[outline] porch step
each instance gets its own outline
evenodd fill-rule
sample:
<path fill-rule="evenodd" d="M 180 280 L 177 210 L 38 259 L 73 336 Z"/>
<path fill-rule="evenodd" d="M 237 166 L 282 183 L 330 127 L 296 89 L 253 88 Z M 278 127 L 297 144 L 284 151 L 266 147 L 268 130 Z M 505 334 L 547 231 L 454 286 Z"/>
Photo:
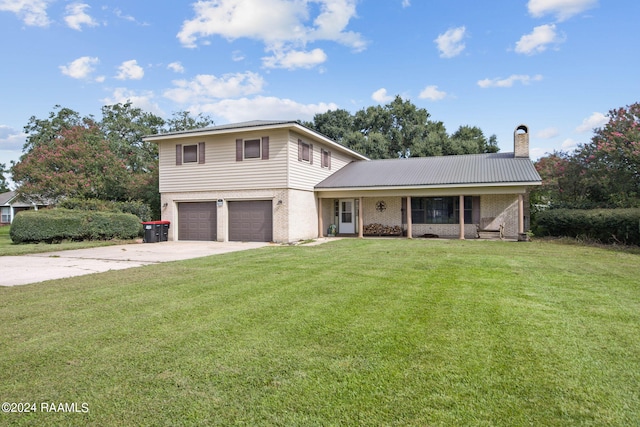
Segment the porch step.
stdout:
<path fill-rule="evenodd" d="M 500 230 L 479 230 L 478 233 L 478 238 L 481 239 L 488 239 L 501 240 L 502 238 L 502 234 Z"/>

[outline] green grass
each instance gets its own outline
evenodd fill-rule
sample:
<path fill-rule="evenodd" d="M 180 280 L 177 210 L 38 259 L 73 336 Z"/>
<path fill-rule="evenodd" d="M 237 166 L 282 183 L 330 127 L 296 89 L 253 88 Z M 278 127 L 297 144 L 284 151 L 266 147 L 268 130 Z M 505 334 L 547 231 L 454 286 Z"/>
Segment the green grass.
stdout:
<path fill-rule="evenodd" d="M 312 246 L 274 247 L 11 288 L 0 288 L 0 402 L 87 402 L 88 414 L 0 414 L 0 425 L 195 425 L 333 426 L 351 425 L 400 426 L 451 425 L 638 426 L 640 418 L 640 255 L 618 251 L 545 242 L 524 243 L 414 240 L 351 240 Z"/>
<path fill-rule="evenodd" d="M 54 244 L 43 243 L 33 244 L 14 244 L 11 239 L 9 234 L 10 230 L 10 226 L 0 227 L 0 256 L 16 256 L 30 254 L 64 250 L 81 249 L 122 244 L 135 243 L 135 240 L 120 240 L 98 241 L 86 241 L 76 242 L 66 241 Z"/>

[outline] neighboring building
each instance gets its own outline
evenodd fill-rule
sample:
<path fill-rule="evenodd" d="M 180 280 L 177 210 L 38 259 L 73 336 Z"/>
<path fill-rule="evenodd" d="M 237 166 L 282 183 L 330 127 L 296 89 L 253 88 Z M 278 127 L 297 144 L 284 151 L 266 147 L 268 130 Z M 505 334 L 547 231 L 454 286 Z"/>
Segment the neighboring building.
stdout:
<path fill-rule="evenodd" d="M 144 139 L 159 145 L 162 219 L 171 221 L 170 240 L 257 241 L 292 242 L 326 236 L 332 224 L 341 235 L 363 236 L 371 223 L 399 231 L 411 238 L 427 234 L 448 237 L 476 238 L 478 229 L 503 229 L 506 237 L 517 237 L 528 228 L 528 191 L 533 186 L 540 185 L 541 180 L 529 158 L 529 135 L 527 126 L 519 125 L 514 134 L 514 153 L 505 153 L 383 160 L 371 160 L 294 121 L 255 121 L 189 131 L 149 136 Z"/>
<path fill-rule="evenodd" d="M 41 208 L 47 206 L 44 204 L 36 204 L 27 202 L 20 199 L 17 195 L 15 191 L 8 191 L 10 192 L 0 193 L 0 226 L 8 225 L 11 224 L 16 214 L 21 211 Z"/>

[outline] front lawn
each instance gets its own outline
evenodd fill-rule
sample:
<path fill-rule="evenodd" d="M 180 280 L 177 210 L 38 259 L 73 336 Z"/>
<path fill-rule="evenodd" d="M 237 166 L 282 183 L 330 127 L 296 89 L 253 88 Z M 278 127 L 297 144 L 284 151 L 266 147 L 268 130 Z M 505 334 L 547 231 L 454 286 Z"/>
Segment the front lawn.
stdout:
<path fill-rule="evenodd" d="M 640 255 L 610 250 L 545 242 L 521 243 L 462 241 L 350 239 L 316 246 L 274 247 L 10 288 L 0 288 L 0 401 L 37 403 L 37 413 L 1 413 L 0 425 L 247 425 L 251 426 L 332 425 L 510 425 L 637 425 L 640 418 Z M 42 404 L 76 403 L 80 413 L 41 412 Z"/>
<path fill-rule="evenodd" d="M 66 241 L 54 244 L 43 243 L 33 244 L 16 244 L 11 240 L 10 233 L 10 226 L 0 227 L 0 256 L 16 256 L 30 254 L 66 250 L 81 249 L 121 244 L 137 243 L 135 240 L 84 241 L 76 242 Z"/>

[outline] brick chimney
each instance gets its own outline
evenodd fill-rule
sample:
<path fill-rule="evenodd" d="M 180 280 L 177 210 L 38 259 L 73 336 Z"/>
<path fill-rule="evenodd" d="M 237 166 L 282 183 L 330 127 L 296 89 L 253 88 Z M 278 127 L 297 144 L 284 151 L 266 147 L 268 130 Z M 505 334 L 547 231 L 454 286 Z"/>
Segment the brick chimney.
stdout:
<path fill-rule="evenodd" d="M 527 125 L 521 124 L 515 129 L 514 134 L 514 158 L 529 158 L 529 131 Z"/>

